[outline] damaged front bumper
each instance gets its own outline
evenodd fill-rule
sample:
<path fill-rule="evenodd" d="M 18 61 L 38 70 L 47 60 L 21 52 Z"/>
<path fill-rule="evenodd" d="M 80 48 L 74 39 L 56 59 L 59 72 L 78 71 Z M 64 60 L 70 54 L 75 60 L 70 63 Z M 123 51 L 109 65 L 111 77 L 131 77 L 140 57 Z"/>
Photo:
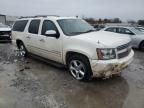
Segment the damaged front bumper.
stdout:
<path fill-rule="evenodd" d="M 125 68 L 132 62 L 134 54 L 133 50 L 131 50 L 131 51 L 127 57 L 121 59 L 107 60 L 90 60 L 91 68 L 93 73 L 93 77 L 101 77 L 108 78 L 114 74 L 118 74 L 122 72 L 121 71 Z"/>

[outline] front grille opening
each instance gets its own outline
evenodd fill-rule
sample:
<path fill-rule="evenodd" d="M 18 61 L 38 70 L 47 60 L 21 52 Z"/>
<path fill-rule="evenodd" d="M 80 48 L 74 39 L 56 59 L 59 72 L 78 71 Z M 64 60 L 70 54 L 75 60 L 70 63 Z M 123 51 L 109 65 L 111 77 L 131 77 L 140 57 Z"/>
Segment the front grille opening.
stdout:
<path fill-rule="evenodd" d="M 129 43 L 122 45 L 118 47 L 117 48 L 118 55 L 118 59 L 124 58 L 124 57 L 128 56 L 131 51 L 131 43 L 129 41 Z M 120 51 L 124 50 L 126 51 L 119 53 Z"/>
<path fill-rule="evenodd" d="M 117 46 L 117 51 L 119 51 L 127 48 L 130 47 L 131 43 L 129 41 L 129 43 L 122 45 L 118 47 Z"/>
<path fill-rule="evenodd" d="M 119 54 L 118 55 L 118 59 L 124 58 L 124 57 L 128 56 L 131 51 L 131 48 L 128 49 L 128 50 Z"/>

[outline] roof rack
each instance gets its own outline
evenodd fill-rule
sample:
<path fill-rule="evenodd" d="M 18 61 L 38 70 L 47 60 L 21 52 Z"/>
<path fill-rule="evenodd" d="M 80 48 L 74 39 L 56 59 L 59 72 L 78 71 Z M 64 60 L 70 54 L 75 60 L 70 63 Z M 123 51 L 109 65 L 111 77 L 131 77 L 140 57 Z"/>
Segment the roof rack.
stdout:
<path fill-rule="evenodd" d="M 46 17 L 50 16 L 59 17 L 58 15 L 37 15 L 35 16 L 23 16 L 19 17 L 19 19 L 26 18 L 33 18 L 42 17 Z"/>

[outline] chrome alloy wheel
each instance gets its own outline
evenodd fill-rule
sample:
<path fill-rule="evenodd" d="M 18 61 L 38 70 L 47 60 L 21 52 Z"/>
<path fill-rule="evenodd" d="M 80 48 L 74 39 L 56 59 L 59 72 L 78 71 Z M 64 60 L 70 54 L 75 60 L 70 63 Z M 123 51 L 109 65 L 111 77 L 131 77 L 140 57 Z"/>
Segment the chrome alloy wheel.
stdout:
<path fill-rule="evenodd" d="M 24 45 L 21 44 L 19 47 L 19 51 L 20 55 L 24 57 L 26 55 L 26 51 Z"/>
<path fill-rule="evenodd" d="M 77 60 L 72 60 L 69 65 L 69 69 L 73 77 L 77 79 L 78 80 L 80 80 L 84 78 L 86 69 L 85 70 L 85 66 L 81 61 Z"/>

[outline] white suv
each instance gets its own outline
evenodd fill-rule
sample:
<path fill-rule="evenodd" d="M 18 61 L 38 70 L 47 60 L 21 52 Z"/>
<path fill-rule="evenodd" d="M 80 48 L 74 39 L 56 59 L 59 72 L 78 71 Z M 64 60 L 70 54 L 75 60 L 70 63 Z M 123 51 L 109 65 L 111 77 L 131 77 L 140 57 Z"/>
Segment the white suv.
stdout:
<path fill-rule="evenodd" d="M 43 58 L 48 59 L 67 66 L 72 76 L 78 80 L 87 80 L 93 77 L 103 77 L 107 78 L 114 74 L 120 74 L 121 70 L 128 66 L 131 62 L 133 58 L 134 53 L 131 47 L 130 42 L 130 38 L 119 34 L 110 33 L 103 31 L 96 32 L 94 28 L 88 24 L 88 23 L 81 19 L 73 17 L 67 17 L 47 16 L 37 16 L 33 17 L 25 17 L 17 19 L 17 20 L 13 26 L 12 35 L 13 39 L 13 43 L 18 47 L 23 55 L 30 53 L 37 55 Z"/>

